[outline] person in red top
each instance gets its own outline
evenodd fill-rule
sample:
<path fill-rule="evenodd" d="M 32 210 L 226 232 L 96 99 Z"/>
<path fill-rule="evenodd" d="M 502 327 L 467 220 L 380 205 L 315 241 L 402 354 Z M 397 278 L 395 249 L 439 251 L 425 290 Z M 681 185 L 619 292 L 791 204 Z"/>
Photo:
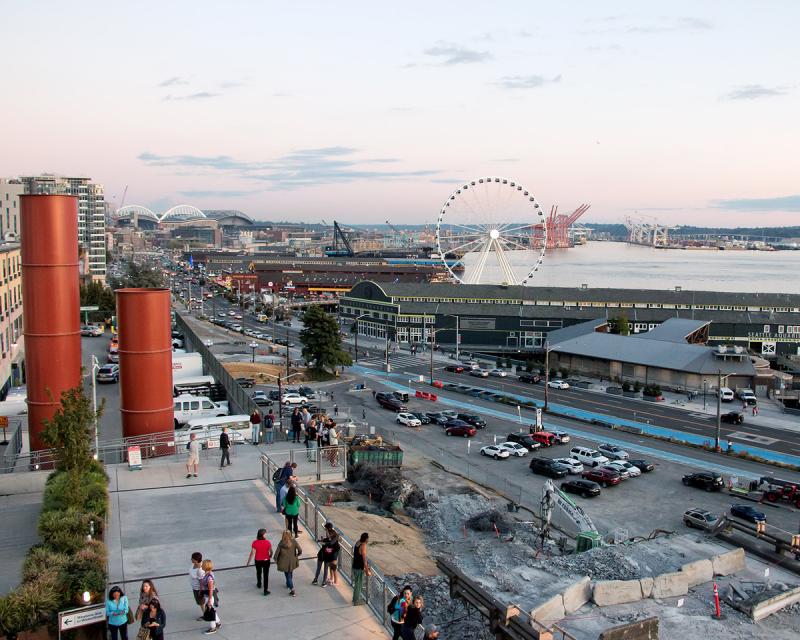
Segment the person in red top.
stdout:
<path fill-rule="evenodd" d="M 257 580 L 257 588 L 262 588 L 262 573 L 263 575 L 263 594 L 266 596 L 270 594 L 268 587 L 269 572 L 272 554 L 272 545 L 266 538 L 266 530 L 262 528 L 258 530 L 256 539 L 252 543 L 250 553 L 246 565 L 247 567 L 255 559 L 255 564 Z"/>

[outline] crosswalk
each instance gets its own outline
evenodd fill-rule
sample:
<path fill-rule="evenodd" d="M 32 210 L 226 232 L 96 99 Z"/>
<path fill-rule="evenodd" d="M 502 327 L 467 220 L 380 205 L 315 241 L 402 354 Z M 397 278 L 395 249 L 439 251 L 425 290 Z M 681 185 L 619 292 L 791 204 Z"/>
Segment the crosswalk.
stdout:
<path fill-rule="evenodd" d="M 424 353 L 420 353 L 415 356 L 405 352 L 399 352 L 396 354 L 390 354 L 389 364 L 392 372 L 401 373 L 407 371 L 416 371 L 415 376 L 421 369 L 428 372 L 430 365 L 430 355 L 428 352 Z M 376 352 L 368 351 L 368 356 L 360 355 L 358 359 L 358 364 L 385 371 L 385 358 L 382 351 L 374 351 Z M 447 363 L 435 358 L 434 363 L 434 371 L 441 371 Z"/>

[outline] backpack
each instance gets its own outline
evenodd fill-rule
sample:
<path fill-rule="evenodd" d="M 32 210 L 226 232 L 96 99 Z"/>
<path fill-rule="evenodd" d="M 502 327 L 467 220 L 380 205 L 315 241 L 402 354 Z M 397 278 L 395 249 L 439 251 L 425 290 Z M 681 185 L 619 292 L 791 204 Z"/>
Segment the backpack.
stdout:
<path fill-rule="evenodd" d="M 392 599 L 387 607 L 387 613 L 392 614 L 394 613 L 397 602 L 400 597 L 401 596 L 397 595 L 392 598 Z"/>
<path fill-rule="evenodd" d="M 282 470 L 283 469 L 280 468 L 276 469 L 272 476 L 272 481 L 277 483 L 281 475 Z"/>

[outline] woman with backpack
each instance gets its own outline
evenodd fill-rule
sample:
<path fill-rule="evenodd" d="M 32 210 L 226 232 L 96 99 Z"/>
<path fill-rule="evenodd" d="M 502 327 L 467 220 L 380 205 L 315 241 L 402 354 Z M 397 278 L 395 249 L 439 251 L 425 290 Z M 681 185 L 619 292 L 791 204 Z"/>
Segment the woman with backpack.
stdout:
<path fill-rule="evenodd" d="M 293 537 L 291 531 L 287 530 L 283 533 L 273 558 L 278 570 L 283 572 L 285 576 L 286 584 L 291 596 L 296 596 L 293 581 L 293 572 L 299 565 L 298 557 L 302 554 L 302 550 Z"/>
<path fill-rule="evenodd" d="M 286 523 L 286 529 L 294 533 L 295 538 L 299 536 L 298 527 L 298 521 L 301 499 L 297 492 L 295 486 L 290 486 L 282 505 Z"/>
<path fill-rule="evenodd" d="M 410 585 L 405 585 L 401 593 L 393 598 L 388 606 L 387 611 L 390 615 L 393 632 L 392 640 L 401 640 L 402 626 L 408 609 L 412 604 L 412 597 L 413 593 Z"/>

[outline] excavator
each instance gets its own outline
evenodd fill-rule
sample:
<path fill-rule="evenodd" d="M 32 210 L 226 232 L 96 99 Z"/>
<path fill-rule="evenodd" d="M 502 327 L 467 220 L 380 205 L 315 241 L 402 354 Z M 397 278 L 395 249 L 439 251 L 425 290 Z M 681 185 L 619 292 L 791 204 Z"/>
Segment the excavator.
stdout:
<path fill-rule="evenodd" d="M 569 535 L 574 536 L 576 543 L 576 554 L 602 545 L 602 538 L 588 515 L 563 492 L 556 487 L 552 480 L 548 479 L 543 486 L 540 507 L 540 516 L 542 523 L 542 542 L 548 537 L 551 524 Z"/>

